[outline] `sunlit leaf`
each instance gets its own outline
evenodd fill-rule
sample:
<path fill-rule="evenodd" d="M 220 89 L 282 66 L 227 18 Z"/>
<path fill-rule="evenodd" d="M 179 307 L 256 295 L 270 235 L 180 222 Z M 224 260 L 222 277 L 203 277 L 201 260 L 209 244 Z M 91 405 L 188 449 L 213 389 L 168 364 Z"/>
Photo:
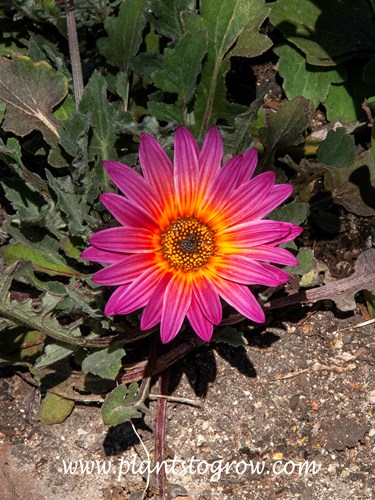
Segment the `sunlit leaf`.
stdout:
<path fill-rule="evenodd" d="M 339 83 L 345 80 L 345 70 L 341 67 L 340 69 L 312 66 L 307 63 L 305 56 L 291 46 L 285 44 L 274 48 L 274 51 L 280 58 L 278 62 L 278 71 L 284 80 L 283 87 L 285 93 L 289 99 L 303 95 L 306 99 L 311 99 L 316 107 L 321 103 L 324 103 L 328 95 L 331 83 Z"/>
<path fill-rule="evenodd" d="M 139 388 L 137 383 L 133 383 L 128 387 L 125 385 L 118 385 L 106 398 L 101 409 L 104 423 L 108 425 L 118 425 L 124 422 L 128 421 L 132 418 L 140 416 L 140 412 L 132 406 L 136 402 L 138 390 Z"/>
<path fill-rule="evenodd" d="M 340 0 L 278 0 L 270 4 L 271 8 L 270 18 L 273 25 L 279 29 L 287 40 L 295 45 L 306 54 L 308 63 L 320 66 L 334 66 L 356 55 L 368 51 L 372 51 L 375 41 L 375 27 L 372 20 L 372 14 L 368 0 L 358 0 L 354 3 Z"/>
<path fill-rule="evenodd" d="M 51 425 L 61 423 L 65 421 L 74 409 L 75 403 L 73 400 L 67 399 L 48 391 L 41 404 L 39 412 L 39 419 L 42 424 L 47 425 Z"/>

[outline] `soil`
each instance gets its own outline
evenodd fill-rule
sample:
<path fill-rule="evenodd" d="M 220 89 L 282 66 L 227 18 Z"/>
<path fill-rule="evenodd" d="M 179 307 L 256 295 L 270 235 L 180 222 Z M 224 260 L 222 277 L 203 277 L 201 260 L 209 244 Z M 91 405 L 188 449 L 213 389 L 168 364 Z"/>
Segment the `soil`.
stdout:
<path fill-rule="evenodd" d="M 375 498 L 375 382 L 373 377 L 375 360 L 375 323 L 357 327 L 364 319 L 358 312 L 344 314 L 325 309 L 323 303 L 319 309 L 298 311 L 302 319 L 294 322 L 286 321 L 275 313 L 268 326 L 257 330 L 247 329 L 248 346 L 235 348 L 222 344 L 200 347 L 171 370 L 171 382 L 179 381 L 172 395 L 195 400 L 200 407 L 170 401 L 167 410 L 166 437 L 168 457 L 180 474 L 173 474 L 172 465 L 168 476 L 170 498 L 186 497 L 197 500 L 236 499 L 365 499 Z M 0 384 L 0 489 L 2 499 L 108 500 L 140 498 L 146 479 L 140 468 L 149 455 L 153 457 L 154 442 L 155 402 L 150 402 L 150 414 L 141 420 L 134 421 L 142 446 L 128 423 L 108 429 L 102 422 L 99 407 L 78 406 L 63 424 L 43 427 L 38 420 L 39 392 L 20 378 L 3 368 Z M 194 468 L 183 473 L 179 460 L 191 461 L 195 457 Z M 64 471 L 64 462 L 79 465 L 74 473 Z M 79 464 L 96 466 L 91 474 L 81 472 Z M 127 462 L 136 464 L 134 473 L 126 472 Z M 104 464 L 111 464 L 109 473 L 98 470 Z M 250 466 L 258 467 L 258 474 Z M 151 485 L 156 481 L 152 474 Z"/>

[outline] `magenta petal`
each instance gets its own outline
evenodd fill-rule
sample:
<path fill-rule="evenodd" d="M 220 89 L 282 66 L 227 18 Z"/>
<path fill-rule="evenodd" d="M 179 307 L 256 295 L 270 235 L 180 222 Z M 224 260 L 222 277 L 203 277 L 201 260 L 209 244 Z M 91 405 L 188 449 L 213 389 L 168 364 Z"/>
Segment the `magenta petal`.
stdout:
<path fill-rule="evenodd" d="M 161 321 L 163 301 L 165 290 L 168 284 L 171 279 L 172 273 L 168 273 L 162 276 L 154 290 L 143 312 L 141 319 L 141 330 L 145 330 L 149 329 L 153 327 Z"/>
<path fill-rule="evenodd" d="M 121 314 L 121 315 L 130 313 L 146 305 L 147 304 L 157 285 L 161 276 L 160 270 L 151 268 L 144 272 L 128 286 L 125 293 L 119 298 L 115 307 L 114 308 L 114 314 Z"/>
<path fill-rule="evenodd" d="M 223 279 L 219 277 L 215 277 L 214 283 L 221 297 L 229 304 L 246 317 L 258 323 L 263 323 L 265 320 L 264 312 L 247 286 L 238 284 L 234 282 Z"/>
<path fill-rule="evenodd" d="M 102 250 L 127 253 L 148 253 L 154 251 L 153 240 L 153 234 L 148 230 L 143 228 L 121 227 L 116 227 L 114 228 L 106 229 L 94 234 L 90 239 L 90 244 Z"/>
<path fill-rule="evenodd" d="M 269 264 L 252 261 L 252 259 L 244 255 L 228 255 L 214 262 L 214 267 L 218 275 L 228 280 L 248 285 L 252 285 L 256 284 L 268 286 L 278 286 L 289 280 L 290 275 L 285 271 Z"/>
<path fill-rule="evenodd" d="M 251 259 L 274 263 L 283 265 L 292 266 L 298 265 L 298 261 L 296 257 L 286 249 L 277 247 L 272 247 L 268 245 L 260 245 L 250 249 L 245 249 L 245 255 L 249 256 Z"/>
<path fill-rule="evenodd" d="M 162 342 L 166 343 L 172 340 L 178 333 L 191 303 L 192 293 L 191 287 L 177 274 L 173 276 L 169 282 L 164 294 L 163 307 L 161 322 L 161 329 L 160 333 Z"/>
<path fill-rule="evenodd" d="M 197 334 L 202 340 L 206 341 L 210 341 L 213 333 L 213 324 L 207 320 L 205 316 L 202 312 L 194 296 L 193 295 L 190 307 L 187 312 L 187 317 L 192 327 Z"/>
<path fill-rule="evenodd" d="M 156 193 L 141 175 L 128 166 L 115 161 L 104 161 L 103 164 L 108 174 L 112 180 L 125 196 L 154 216 L 159 214 L 155 201 Z"/>
<path fill-rule="evenodd" d="M 229 242 L 239 248 L 249 248 L 266 243 L 276 245 L 294 239 L 302 230 L 298 227 L 290 223 L 268 220 L 263 220 L 259 221 L 242 223 L 222 231 L 220 237 L 220 243 Z"/>
<path fill-rule="evenodd" d="M 212 207 L 212 219 L 225 205 L 230 195 L 234 190 L 236 186 L 236 173 L 241 166 L 242 162 L 242 156 L 236 156 L 227 162 L 219 171 L 208 188 L 198 209 L 197 217 L 199 217 L 201 213 L 205 212 L 207 206 Z"/>
<path fill-rule="evenodd" d="M 155 227 L 155 222 L 148 212 L 144 211 L 141 207 L 136 205 L 132 202 L 122 196 L 112 193 L 105 193 L 100 196 L 100 199 L 103 204 L 121 224 L 136 227 L 145 227 L 149 228 Z"/>
<path fill-rule="evenodd" d="M 260 219 L 271 212 L 282 203 L 291 195 L 293 191 L 293 187 L 291 185 L 283 184 L 273 186 L 268 195 L 256 208 L 256 209 L 252 211 L 251 216 L 252 220 Z"/>
<path fill-rule="evenodd" d="M 119 253 L 108 251 L 101 250 L 97 248 L 90 246 L 83 251 L 80 256 L 84 259 L 95 262 L 106 263 L 115 263 L 124 258 L 124 253 Z"/>
<path fill-rule="evenodd" d="M 199 166 L 200 170 L 199 175 L 199 189 L 205 192 L 207 188 L 217 173 L 219 172 L 223 155 L 223 145 L 220 133 L 219 132 L 216 127 L 211 127 L 207 134 L 203 145 L 199 155 Z"/>
<path fill-rule="evenodd" d="M 275 180 L 275 174 L 272 172 L 266 172 L 257 176 L 251 180 L 244 183 L 233 192 L 223 210 L 216 218 L 212 219 L 211 223 L 214 227 L 215 223 L 221 224 L 223 218 L 227 221 L 226 224 L 229 227 L 252 219 L 252 214 L 261 202 L 265 199 L 272 188 Z"/>
<path fill-rule="evenodd" d="M 118 307 L 118 304 L 122 302 L 123 298 L 126 294 L 126 290 L 129 288 L 129 284 L 125 284 L 127 285 L 122 285 L 117 288 L 113 293 L 107 302 L 104 310 L 104 314 L 107 316 L 112 316 L 116 314 L 116 311 Z"/>
<path fill-rule="evenodd" d="M 194 206 L 196 199 L 199 175 L 198 160 L 198 148 L 194 138 L 191 133 L 186 127 L 181 126 L 176 130 L 175 137 L 174 162 L 175 171 L 174 175 L 175 185 L 175 189 L 177 197 L 177 202 L 182 216 L 191 215 L 190 213 L 186 213 L 186 210 Z"/>
<path fill-rule="evenodd" d="M 121 261 L 113 264 L 95 273 L 92 279 L 95 283 L 110 286 L 122 285 L 130 282 L 134 280 L 145 271 L 154 265 L 152 259 L 146 254 L 134 254 L 123 257 Z"/>
<path fill-rule="evenodd" d="M 257 150 L 254 148 L 245 152 L 242 156 L 242 169 L 238 172 L 237 181 L 237 187 L 246 182 L 252 177 L 257 165 L 258 157 Z"/>
<path fill-rule="evenodd" d="M 145 178 L 157 194 L 160 201 L 164 199 L 173 197 L 174 191 L 174 187 L 173 166 L 171 161 L 159 143 L 149 135 L 142 133 L 140 141 L 139 156 L 142 169 Z"/>
<path fill-rule="evenodd" d="M 215 287 L 211 281 L 203 276 L 197 283 L 193 282 L 193 293 L 197 302 L 199 305 L 201 310 L 206 317 L 211 323 L 216 324 L 220 324 L 222 317 L 222 308 L 218 293 Z"/>

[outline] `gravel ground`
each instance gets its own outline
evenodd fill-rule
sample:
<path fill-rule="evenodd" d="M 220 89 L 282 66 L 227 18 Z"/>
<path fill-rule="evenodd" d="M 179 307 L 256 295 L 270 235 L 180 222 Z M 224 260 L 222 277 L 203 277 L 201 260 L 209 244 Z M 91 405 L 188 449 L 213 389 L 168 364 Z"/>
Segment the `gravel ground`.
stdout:
<path fill-rule="evenodd" d="M 221 344 L 200 347 L 171 370 L 172 395 L 196 400 L 200 407 L 169 402 L 167 411 L 166 441 L 169 463 L 169 498 L 187 498 L 196 500 L 289 499 L 375 499 L 375 383 L 374 374 L 375 352 L 375 324 L 357 328 L 352 327 L 364 320 L 359 314 L 336 315 L 330 310 L 320 310 L 309 316 L 305 310 L 297 314 L 303 321 L 288 324 L 275 318 L 265 330 L 248 331 L 249 346 L 236 348 Z M 111 500 L 123 498 L 139 500 L 146 483 L 147 454 L 153 457 L 154 439 L 153 434 L 155 403 L 150 403 L 150 415 L 134 422 L 143 446 L 128 423 L 109 429 L 101 422 L 100 408 L 79 406 L 63 424 L 43 427 L 38 421 L 39 392 L 5 369 L 0 380 L 0 483 L 1 499 Z M 150 498 L 155 492 L 155 475 L 151 474 Z M 80 469 L 81 465 L 94 467 L 91 473 Z M 75 471 L 64 471 L 64 466 L 77 466 Z"/>

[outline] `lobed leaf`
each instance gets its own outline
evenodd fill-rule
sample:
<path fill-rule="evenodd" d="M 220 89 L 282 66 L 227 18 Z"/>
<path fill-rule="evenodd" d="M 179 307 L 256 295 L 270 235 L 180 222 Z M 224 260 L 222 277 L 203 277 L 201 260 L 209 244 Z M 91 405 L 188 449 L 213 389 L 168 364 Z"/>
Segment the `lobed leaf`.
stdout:
<path fill-rule="evenodd" d="M 83 361 L 82 366 L 82 371 L 85 373 L 91 373 L 105 379 L 115 380 L 122 366 L 122 359 L 125 355 L 125 351 L 122 346 L 117 343 L 88 355 Z"/>
<path fill-rule="evenodd" d="M 354 3 L 340 0 L 278 0 L 271 4 L 271 10 L 270 19 L 273 25 L 279 29 L 287 40 L 292 43 L 305 53 L 309 64 L 320 66 L 335 66 L 340 63 L 366 51 L 372 51 L 375 43 L 375 27 L 372 20 L 372 14 L 368 0 L 358 0 Z M 353 39 L 356 43 L 353 48 Z"/>
<path fill-rule="evenodd" d="M 107 396 L 103 404 L 101 409 L 103 420 L 106 425 L 118 425 L 136 417 L 140 417 L 140 412 L 132 406 L 137 400 L 137 396 L 139 387 L 137 383 L 133 383 L 128 387 L 125 385 L 119 385 L 109 394 Z"/>
<path fill-rule="evenodd" d="M 345 71 L 341 66 L 340 69 L 314 66 L 308 64 L 305 57 L 298 51 L 289 45 L 285 44 L 274 48 L 274 51 L 280 58 L 277 65 L 280 76 L 284 79 L 283 86 L 286 96 L 290 99 L 301 95 L 308 99 L 312 100 L 316 108 L 321 103 L 325 103 L 332 83 L 342 83 L 345 79 Z"/>
<path fill-rule="evenodd" d="M 107 59 L 108 63 L 119 68 L 124 72 L 128 72 L 130 61 L 136 54 L 142 41 L 142 32 L 145 26 L 146 22 L 144 14 L 147 4 L 147 0 L 123 0 L 121 3 L 118 16 L 107 18 L 104 23 L 104 27 L 109 36 L 105 38 L 100 38 L 97 42 L 97 46 L 101 54 Z"/>

